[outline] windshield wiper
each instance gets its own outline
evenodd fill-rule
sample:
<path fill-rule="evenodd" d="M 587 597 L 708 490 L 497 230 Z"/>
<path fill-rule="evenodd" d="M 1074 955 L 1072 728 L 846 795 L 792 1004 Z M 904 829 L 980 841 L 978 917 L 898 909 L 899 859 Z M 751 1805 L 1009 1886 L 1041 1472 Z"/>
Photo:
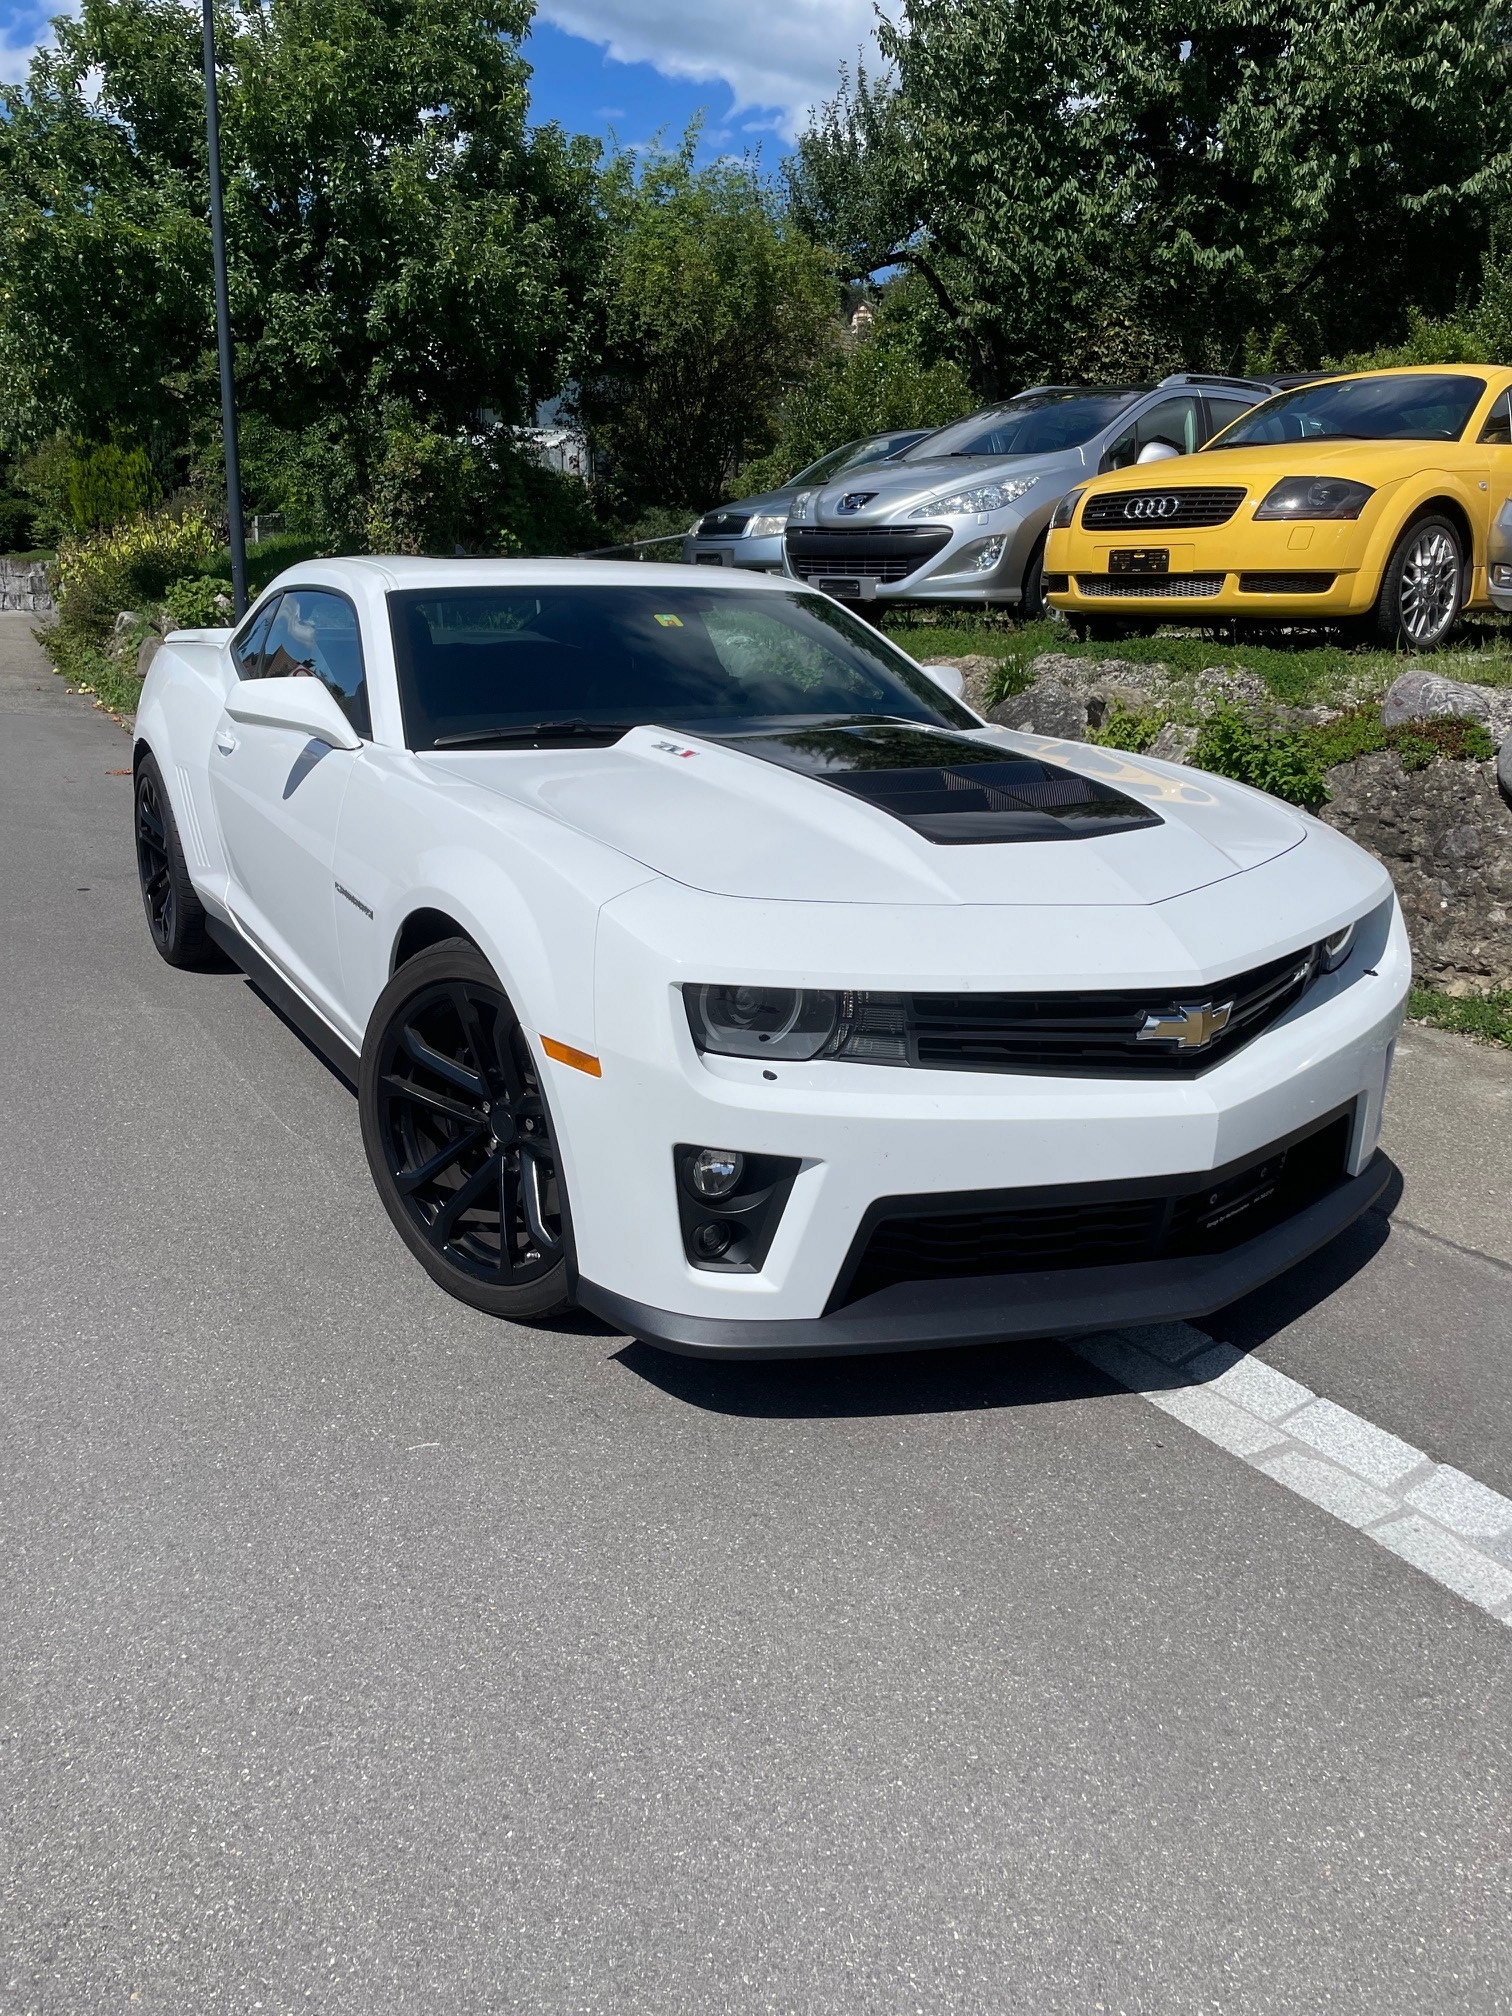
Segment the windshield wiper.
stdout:
<path fill-rule="evenodd" d="M 505 726 L 434 737 L 433 748 L 480 746 L 558 739 L 603 738 L 614 742 L 641 724 L 602 722 L 574 718 L 514 726 Z"/>

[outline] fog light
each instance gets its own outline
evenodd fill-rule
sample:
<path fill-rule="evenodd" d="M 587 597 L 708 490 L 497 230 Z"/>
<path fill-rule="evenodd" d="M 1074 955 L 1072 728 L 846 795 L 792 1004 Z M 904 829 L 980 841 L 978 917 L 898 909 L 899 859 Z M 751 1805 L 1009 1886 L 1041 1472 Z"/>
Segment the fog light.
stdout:
<path fill-rule="evenodd" d="M 733 1228 L 727 1223 L 710 1221 L 699 1225 L 694 1234 L 693 1243 L 699 1258 L 716 1259 L 728 1249 L 734 1236 Z"/>
<path fill-rule="evenodd" d="M 704 1147 L 693 1158 L 689 1172 L 693 1187 L 701 1196 L 712 1199 L 726 1196 L 735 1189 L 743 1172 L 744 1158 L 739 1152 Z"/>

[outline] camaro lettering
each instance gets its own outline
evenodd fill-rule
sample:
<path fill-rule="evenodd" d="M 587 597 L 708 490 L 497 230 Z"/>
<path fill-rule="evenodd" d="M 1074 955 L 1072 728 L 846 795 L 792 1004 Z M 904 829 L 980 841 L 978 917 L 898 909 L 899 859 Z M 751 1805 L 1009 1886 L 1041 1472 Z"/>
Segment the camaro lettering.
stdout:
<path fill-rule="evenodd" d="M 338 881 L 334 884 L 336 891 L 370 920 L 374 919 L 374 911 Z"/>
<path fill-rule="evenodd" d="M 697 752 L 692 749 L 666 741 L 657 741 L 651 746 L 656 750 L 675 755 L 681 758 L 693 758 Z"/>
<path fill-rule="evenodd" d="M 1225 1002 L 1220 1004 L 1183 1005 L 1164 1015 L 1149 1013 L 1138 1033 L 1138 1040 L 1170 1042 L 1185 1050 L 1205 1048 L 1229 1024 L 1234 1003 Z"/>
<path fill-rule="evenodd" d="M 1142 520 L 1159 520 L 1169 518 L 1179 511 L 1181 501 L 1178 496 L 1169 494 L 1136 496 L 1125 502 L 1123 514 L 1127 519 Z"/>

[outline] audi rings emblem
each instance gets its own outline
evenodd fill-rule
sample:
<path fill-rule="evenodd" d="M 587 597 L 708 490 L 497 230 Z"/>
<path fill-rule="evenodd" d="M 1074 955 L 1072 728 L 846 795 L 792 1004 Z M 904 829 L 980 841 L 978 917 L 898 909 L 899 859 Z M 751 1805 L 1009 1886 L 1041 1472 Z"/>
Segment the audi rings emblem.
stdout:
<path fill-rule="evenodd" d="M 1133 520 L 1163 520 L 1173 516 L 1182 508 L 1180 495 L 1166 493 L 1140 495 L 1129 498 L 1124 504 L 1123 517 Z"/>

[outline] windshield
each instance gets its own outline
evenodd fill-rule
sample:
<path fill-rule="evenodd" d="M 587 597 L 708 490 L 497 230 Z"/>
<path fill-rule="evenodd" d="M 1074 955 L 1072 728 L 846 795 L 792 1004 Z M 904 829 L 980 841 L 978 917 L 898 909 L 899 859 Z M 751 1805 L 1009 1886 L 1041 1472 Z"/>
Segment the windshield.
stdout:
<path fill-rule="evenodd" d="M 849 469 L 889 459 L 926 436 L 929 430 L 913 429 L 893 432 L 869 439 L 850 442 L 832 451 L 788 480 L 789 485 L 823 480 Z"/>
<path fill-rule="evenodd" d="M 953 456 L 999 458 L 1022 455 L 1051 453 L 1080 446 L 1107 427 L 1119 414 L 1151 388 L 1147 387 L 1101 388 L 1094 391 L 1053 390 L 1024 395 L 1001 406 L 978 413 L 928 436 L 903 458 L 908 461 Z"/>
<path fill-rule="evenodd" d="M 1203 452 L 1246 446 L 1332 439 L 1402 440 L 1457 440 L 1484 392 L 1485 381 L 1468 375 L 1365 376 L 1308 386 L 1272 397 L 1235 423 Z"/>
<path fill-rule="evenodd" d="M 972 728 L 978 721 L 901 653 L 839 607 L 812 593 L 574 584 L 543 587 L 484 587 L 393 592 L 388 599 L 407 743 L 415 751 L 473 740 L 482 743 L 550 722 L 561 739 L 614 735 L 648 723 L 703 733 L 863 717 Z"/>

